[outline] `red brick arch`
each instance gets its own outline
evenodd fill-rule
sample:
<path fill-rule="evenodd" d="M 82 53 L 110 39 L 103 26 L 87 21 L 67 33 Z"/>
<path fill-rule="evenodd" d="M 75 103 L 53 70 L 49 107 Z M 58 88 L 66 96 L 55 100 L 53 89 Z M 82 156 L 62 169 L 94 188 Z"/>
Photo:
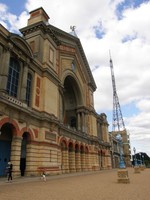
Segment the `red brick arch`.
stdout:
<path fill-rule="evenodd" d="M 25 127 L 23 128 L 22 128 L 20 132 L 20 136 L 22 136 L 24 132 L 25 132 L 29 133 L 31 140 L 34 140 L 35 137 L 34 132 L 29 128 Z"/>
<path fill-rule="evenodd" d="M 75 145 L 73 141 L 73 140 L 70 139 L 68 142 L 68 150 L 71 145 L 72 145 L 72 149 L 74 152 L 75 148 Z"/>
<path fill-rule="evenodd" d="M 71 143 L 74 151 L 75 148 L 75 145 L 72 139 L 71 138 L 68 142 L 68 148 Z"/>
<path fill-rule="evenodd" d="M 75 142 L 75 146 L 74 144 L 75 148 L 76 153 L 80 152 L 80 146 L 79 142 Z"/>
<path fill-rule="evenodd" d="M 7 117 L 6 117 L 1 120 L 0 121 L 0 129 L 4 124 L 8 123 L 12 125 L 13 135 L 14 136 L 20 136 L 20 130 L 18 125 L 16 121 L 11 119 Z"/>
<path fill-rule="evenodd" d="M 83 152 L 85 152 L 85 146 L 82 142 L 80 145 L 80 151 L 82 147 L 83 148 Z"/>
<path fill-rule="evenodd" d="M 85 149 L 85 153 L 89 153 L 89 148 L 86 144 Z"/>
<path fill-rule="evenodd" d="M 67 148 L 68 146 L 67 139 L 65 137 L 61 137 L 59 140 L 59 144 L 60 146 L 63 141 L 66 145 Z"/>

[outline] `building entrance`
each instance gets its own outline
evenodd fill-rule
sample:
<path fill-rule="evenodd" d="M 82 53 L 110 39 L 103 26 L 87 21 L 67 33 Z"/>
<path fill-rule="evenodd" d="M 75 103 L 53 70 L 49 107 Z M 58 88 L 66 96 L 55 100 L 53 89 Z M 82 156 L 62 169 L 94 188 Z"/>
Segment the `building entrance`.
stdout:
<path fill-rule="evenodd" d="M 0 176 L 5 176 L 6 174 L 6 169 L 9 159 L 10 161 L 11 147 L 11 143 L 12 139 L 11 128 L 9 123 L 8 123 L 4 125 L 3 125 L 1 129 L 0 140 Z"/>
<path fill-rule="evenodd" d="M 7 164 L 10 159 L 10 152 L 11 146 L 11 142 L 7 141 L 0 141 L 0 176 L 5 176 L 6 174 L 6 170 Z"/>
<path fill-rule="evenodd" d="M 26 167 L 26 151 L 27 141 L 28 137 L 29 137 L 27 132 L 26 131 L 23 135 L 23 137 L 21 147 L 21 151 L 20 166 L 21 176 L 24 176 Z"/>

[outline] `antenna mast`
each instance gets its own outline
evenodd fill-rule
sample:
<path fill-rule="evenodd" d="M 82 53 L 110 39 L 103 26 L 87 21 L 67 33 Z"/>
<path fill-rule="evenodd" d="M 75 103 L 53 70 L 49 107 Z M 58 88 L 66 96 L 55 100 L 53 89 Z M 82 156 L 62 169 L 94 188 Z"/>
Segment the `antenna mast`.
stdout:
<path fill-rule="evenodd" d="M 110 63 L 111 75 L 112 79 L 113 95 L 113 113 L 112 128 L 113 131 L 120 131 L 125 129 L 125 125 L 124 123 L 122 114 L 120 105 L 119 100 L 117 93 L 115 79 L 114 73 L 113 64 L 111 57 L 111 54 L 110 57 Z M 110 50 L 109 53 L 110 55 Z"/>

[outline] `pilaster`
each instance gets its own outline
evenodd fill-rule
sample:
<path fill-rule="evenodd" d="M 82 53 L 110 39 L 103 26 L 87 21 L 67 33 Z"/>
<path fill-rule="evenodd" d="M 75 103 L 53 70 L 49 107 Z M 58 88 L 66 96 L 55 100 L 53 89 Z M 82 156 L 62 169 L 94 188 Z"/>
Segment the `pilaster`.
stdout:
<path fill-rule="evenodd" d="M 21 149 L 22 137 L 15 136 L 12 138 L 11 149 L 11 159 L 13 166 L 13 175 L 16 176 L 20 176 L 20 163 Z"/>
<path fill-rule="evenodd" d="M 26 93 L 27 83 L 28 69 L 28 63 L 29 61 L 25 63 L 23 71 L 22 88 L 21 86 L 21 99 L 24 103 L 26 100 Z"/>
<path fill-rule="evenodd" d="M 70 172 L 75 172 L 75 152 L 74 151 L 70 151 L 69 154 L 69 168 Z"/>
<path fill-rule="evenodd" d="M 7 87 L 8 73 L 9 69 L 10 55 L 10 50 L 8 49 L 4 49 L 4 50 L 1 57 L 2 57 L 1 63 L 2 69 L 1 68 L 0 83 L 0 90 L 6 92 Z"/>
<path fill-rule="evenodd" d="M 76 171 L 79 172 L 81 171 L 81 163 L 80 152 L 79 151 L 75 153 L 75 161 L 76 167 Z"/>

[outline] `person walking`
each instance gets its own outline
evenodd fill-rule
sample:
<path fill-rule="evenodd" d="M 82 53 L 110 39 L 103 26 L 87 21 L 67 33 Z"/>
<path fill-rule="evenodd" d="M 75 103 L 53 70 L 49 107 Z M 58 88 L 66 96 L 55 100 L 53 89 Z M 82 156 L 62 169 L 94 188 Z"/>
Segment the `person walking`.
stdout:
<path fill-rule="evenodd" d="M 41 175 L 42 176 L 41 179 L 45 181 L 46 181 L 46 174 L 44 170 Z"/>
<path fill-rule="evenodd" d="M 7 170 L 7 182 L 12 182 L 12 173 L 13 165 L 9 160 Z"/>

